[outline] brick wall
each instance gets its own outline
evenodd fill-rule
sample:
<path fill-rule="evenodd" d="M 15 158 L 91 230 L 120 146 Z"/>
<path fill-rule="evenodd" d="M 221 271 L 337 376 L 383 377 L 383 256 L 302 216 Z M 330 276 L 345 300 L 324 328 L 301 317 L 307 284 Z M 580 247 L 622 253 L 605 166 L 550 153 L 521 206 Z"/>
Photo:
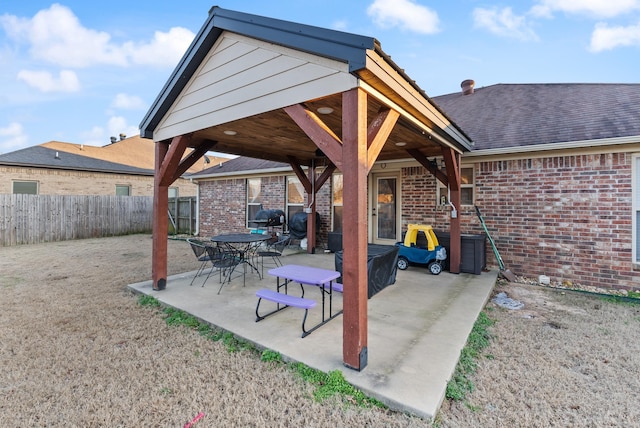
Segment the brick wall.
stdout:
<path fill-rule="evenodd" d="M 559 282 L 567 280 L 577 284 L 606 288 L 638 289 L 640 282 L 640 272 L 635 272 L 632 261 L 632 190 L 631 155 L 622 153 L 612 154 L 582 155 L 481 163 L 475 164 L 475 202 L 481 210 L 486 224 L 508 269 L 517 274 L 535 279 L 544 274 Z M 409 223 L 431 224 L 436 230 L 449 230 L 450 208 L 436 205 L 436 180 L 422 166 L 402 168 L 403 231 Z M 479 234 L 484 232 L 473 206 L 463 206 L 459 211 L 462 233 Z M 498 267 L 491 247 L 488 241 L 486 250 L 488 266 Z"/>
<path fill-rule="evenodd" d="M 640 272 L 635 272 L 632 261 L 632 189 L 631 154 L 614 154 L 569 156 L 481 163 L 475 164 L 475 203 L 482 211 L 483 217 L 507 267 L 514 273 L 535 279 L 542 273 L 559 282 L 567 280 L 577 284 L 607 288 L 639 289 Z M 245 231 L 245 178 L 201 182 L 200 233 L 208 236 L 232 230 Z M 431 224 L 436 230 L 450 230 L 450 208 L 436 204 L 436 180 L 421 165 L 402 168 L 402 231 L 411 223 Z M 317 248 L 327 247 L 327 232 L 331 230 L 330 203 L 330 181 L 318 193 L 316 204 L 321 221 Z M 265 208 L 284 208 L 285 176 L 262 179 Z M 464 206 L 459 209 L 462 233 L 477 234 L 484 233 L 473 206 Z M 488 241 L 486 251 L 488 266 L 498 266 Z"/>
<path fill-rule="evenodd" d="M 585 155 L 480 163 L 476 165 L 476 203 L 482 210 L 483 217 L 507 267 L 516 274 L 537 278 L 541 273 L 556 281 L 566 280 L 585 285 L 607 288 L 637 289 L 640 277 L 633 269 L 632 258 L 632 190 L 631 155 L 623 153 L 610 154 Z M 489 248 L 490 261 L 496 262 Z M 471 227 L 478 231 L 476 220 Z"/>
<path fill-rule="evenodd" d="M 200 236 L 213 236 L 221 233 L 232 232 L 246 232 L 246 178 L 237 178 L 200 182 L 200 193 L 199 232 Z M 286 212 L 286 176 L 269 176 L 261 178 L 261 191 L 263 209 L 279 209 Z M 330 221 L 330 199 L 331 191 L 330 182 L 327 182 L 317 194 L 316 205 L 321 220 L 318 235 L 317 248 L 326 248 L 328 232 L 331 226 Z"/>
<path fill-rule="evenodd" d="M 153 176 L 145 176 L 102 173 L 79 171 L 16 167 L 0 167 L 0 193 L 7 194 L 12 194 L 12 184 L 13 180 L 24 181 L 37 181 L 39 194 L 46 195 L 115 195 L 117 185 L 130 185 L 131 196 L 153 196 L 154 182 Z M 197 196 L 197 185 L 185 179 L 178 179 L 171 187 L 178 187 L 179 196 Z"/>

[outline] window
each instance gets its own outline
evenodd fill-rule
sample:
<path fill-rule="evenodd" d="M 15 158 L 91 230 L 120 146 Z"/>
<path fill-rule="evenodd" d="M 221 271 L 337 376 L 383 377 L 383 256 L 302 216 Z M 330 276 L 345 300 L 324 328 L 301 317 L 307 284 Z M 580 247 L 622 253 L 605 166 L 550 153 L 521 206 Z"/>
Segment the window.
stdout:
<path fill-rule="evenodd" d="M 334 174 L 332 178 L 332 209 L 333 232 L 342 232 L 343 206 L 343 178 L 342 174 Z"/>
<path fill-rule="evenodd" d="M 632 165 L 633 183 L 632 205 L 633 213 L 632 217 L 633 223 L 632 227 L 633 233 L 633 243 L 632 258 L 634 263 L 640 263 L 640 156 L 634 156 Z"/>
<path fill-rule="evenodd" d="M 247 192 L 246 227 L 251 228 L 249 221 L 255 219 L 258 212 L 262 209 L 261 182 L 261 178 L 251 178 L 247 179 L 246 186 Z"/>
<path fill-rule="evenodd" d="M 130 186 L 128 185 L 116 185 L 116 196 L 129 196 L 130 194 Z"/>
<path fill-rule="evenodd" d="M 13 181 L 13 194 L 29 194 L 38 195 L 38 181 Z"/>
<path fill-rule="evenodd" d="M 461 205 L 474 205 L 474 168 L 461 168 Z M 438 181 L 438 203 L 441 205 L 448 205 L 448 188 Z M 443 169 L 445 173 L 447 172 Z"/>
<path fill-rule="evenodd" d="M 291 219 L 292 215 L 303 210 L 304 204 L 304 197 L 305 193 L 304 188 L 297 177 L 293 176 L 287 176 L 287 204 L 286 209 L 287 219 Z"/>

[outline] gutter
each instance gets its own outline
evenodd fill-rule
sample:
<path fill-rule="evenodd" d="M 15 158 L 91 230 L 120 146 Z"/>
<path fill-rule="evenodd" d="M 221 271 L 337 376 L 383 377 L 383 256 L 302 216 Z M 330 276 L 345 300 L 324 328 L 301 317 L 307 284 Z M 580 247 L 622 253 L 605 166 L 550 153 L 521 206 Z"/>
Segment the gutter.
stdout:
<path fill-rule="evenodd" d="M 513 147 L 491 149 L 475 150 L 463 154 L 462 158 L 469 158 L 485 156 L 512 155 L 517 154 L 546 151 L 553 151 L 584 148 L 590 148 L 603 147 L 617 145 L 640 144 L 640 136 L 629 136 L 625 137 L 617 137 L 594 140 L 586 140 L 532 145 Z"/>

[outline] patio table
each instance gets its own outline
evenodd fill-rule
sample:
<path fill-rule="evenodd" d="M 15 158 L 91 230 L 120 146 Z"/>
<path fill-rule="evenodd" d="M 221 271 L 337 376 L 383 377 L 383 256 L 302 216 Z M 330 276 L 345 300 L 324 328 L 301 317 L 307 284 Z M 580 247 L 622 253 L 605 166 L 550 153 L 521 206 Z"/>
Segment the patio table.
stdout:
<path fill-rule="evenodd" d="M 227 275 L 227 280 L 231 281 L 231 275 L 237 266 L 242 264 L 247 265 L 257 273 L 261 279 L 260 271 L 252 262 L 251 257 L 248 255 L 254 250 L 264 241 L 268 240 L 271 236 L 260 234 L 236 233 L 226 233 L 209 238 L 214 242 L 225 245 L 231 251 L 235 253 L 239 258 L 238 263 L 230 269 Z M 244 275 L 243 277 L 243 285 L 244 283 Z"/>
<path fill-rule="evenodd" d="M 277 277 L 277 289 L 278 293 L 282 293 L 281 289 L 285 289 L 283 294 L 288 294 L 288 284 L 291 282 L 300 283 L 302 291 L 302 296 L 304 299 L 304 289 L 303 285 L 309 285 L 316 286 L 320 289 L 322 300 L 322 320 L 309 330 L 304 330 L 304 322 L 303 325 L 303 333 L 302 338 L 341 314 L 344 311 L 341 309 L 334 314 L 332 304 L 333 291 L 343 292 L 342 285 L 334 282 L 341 274 L 336 271 L 306 266 L 290 264 L 271 269 L 267 272 L 272 276 Z M 285 308 L 278 308 L 274 313 L 278 311 Z M 328 309 L 326 304 L 327 296 L 328 298 Z"/>

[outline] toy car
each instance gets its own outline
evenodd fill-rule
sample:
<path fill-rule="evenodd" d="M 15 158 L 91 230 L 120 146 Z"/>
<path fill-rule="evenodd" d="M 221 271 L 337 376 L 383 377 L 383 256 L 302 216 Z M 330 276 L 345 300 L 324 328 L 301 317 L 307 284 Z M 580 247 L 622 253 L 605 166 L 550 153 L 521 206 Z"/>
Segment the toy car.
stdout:
<path fill-rule="evenodd" d="M 397 267 L 402 270 L 406 270 L 410 263 L 421 264 L 426 265 L 432 274 L 437 275 L 442 271 L 442 262 L 447 258 L 446 249 L 440 245 L 436 236 L 431 226 L 415 224 L 409 224 L 408 229 L 403 242 L 397 242 L 395 245 L 399 247 L 397 263 Z M 426 242 L 417 243 L 419 236 L 423 242 L 426 237 Z M 420 233 L 424 234 L 424 239 Z"/>

